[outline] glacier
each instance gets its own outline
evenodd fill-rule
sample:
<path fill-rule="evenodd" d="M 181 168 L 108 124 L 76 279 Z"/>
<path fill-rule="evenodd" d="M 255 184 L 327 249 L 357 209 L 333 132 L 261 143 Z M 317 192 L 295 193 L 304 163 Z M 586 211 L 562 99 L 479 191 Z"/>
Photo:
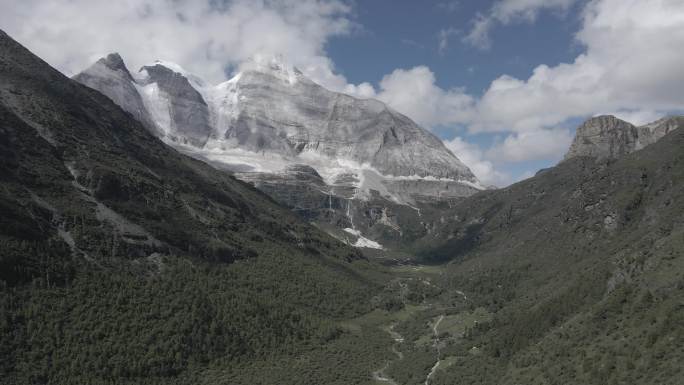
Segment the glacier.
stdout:
<path fill-rule="evenodd" d="M 326 196 L 358 202 L 384 201 L 388 204 L 414 206 L 423 201 L 459 198 L 471 195 L 485 188 L 466 165 L 445 147 L 442 141 L 407 117 L 378 100 L 357 98 L 328 90 L 312 81 L 298 69 L 279 58 L 259 59 L 246 63 L 236 75 L 222 83 L 213 86 L 174 63 L 158 60 L 144 66 L 136 73 L 130 73 L 119 54 L 109 54 L 73 78 L 78 81 L 101 92 L 134 116 L 165 142 L 183 153 L 205 161 L 285 200 L 286 206 L 311 205 L 295 195 L 304 165 L 318 187 L 306 190 L 317 203 Z M 345 228 L 352 220 L 337 224 Z M 377 246 L 369 238 L 365 245 Z"/>

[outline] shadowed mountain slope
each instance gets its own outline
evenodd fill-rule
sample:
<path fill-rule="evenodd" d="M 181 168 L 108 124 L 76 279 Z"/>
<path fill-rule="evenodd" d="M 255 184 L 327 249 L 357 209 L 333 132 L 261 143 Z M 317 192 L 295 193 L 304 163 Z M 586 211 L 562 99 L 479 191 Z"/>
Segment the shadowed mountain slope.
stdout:
<path fill-rule="evenodd" d="M 187 379 L 218 363 L 231 368 L 244 361 L 295 353 L 309 344 L 318 346 L 341 335 L 335 320 L 367 311 L 376 285 L 365 272 L 369 266 L 360 254 L 301 221 L 256 189 L 166 146 L 131 115 L 98 92 L 65 77 L 0 31 L 0 375 L 6 383 L 83 383 L 198 382 Z"/>

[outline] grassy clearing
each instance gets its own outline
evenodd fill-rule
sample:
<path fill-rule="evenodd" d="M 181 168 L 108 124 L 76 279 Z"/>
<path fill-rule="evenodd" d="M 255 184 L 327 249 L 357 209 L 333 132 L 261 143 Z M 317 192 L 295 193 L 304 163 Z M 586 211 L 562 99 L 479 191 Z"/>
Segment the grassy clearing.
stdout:
<path fill-rule="evenodd" d="M 456 338 L 462 337 L 467 330 L 473 327 L 477 324 L 491 321 L 493 316 L 492 314 L 482 307 L 480 307 L 471 312 L 467 311 L 457 313 L 459 314 L 445 316 L 438 326 L 437 331 L 438 335 L 442 335 L 446 333 L 451 337 Z"/>

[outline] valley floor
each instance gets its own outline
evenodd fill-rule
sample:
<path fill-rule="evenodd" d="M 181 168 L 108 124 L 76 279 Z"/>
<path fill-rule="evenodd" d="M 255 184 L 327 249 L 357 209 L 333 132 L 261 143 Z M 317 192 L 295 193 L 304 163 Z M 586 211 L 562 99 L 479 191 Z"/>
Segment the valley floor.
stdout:
<path fill-rule="evenodd" d="M 376 308 L 367 314 L 338 323 L 342 334 L 322 346 L 313 346 L 298 353 L 296 357 L 276 357 L 264 360 L 245 362 L 229 369 L 217 368 L 198 373 L 194 379 L 200 383 L 261 384 L 388 384 L 393 385 L 416 384 L 432 384 L 434 378 L 446 369 L 458 363 L 459 357 L 448 352 L 443 352 L 444 348 L 461 339 L 466 330 L 479 322 L 485 322 L 491 317 L 484 309 L 468 310 L 466 296 L 461 293 L 457 299 L 449 303 L 440 282 L 444 274 L 444 267 L 411 265 L 389 267 L 393 277 L 378 296 L 373 299 Z"/>

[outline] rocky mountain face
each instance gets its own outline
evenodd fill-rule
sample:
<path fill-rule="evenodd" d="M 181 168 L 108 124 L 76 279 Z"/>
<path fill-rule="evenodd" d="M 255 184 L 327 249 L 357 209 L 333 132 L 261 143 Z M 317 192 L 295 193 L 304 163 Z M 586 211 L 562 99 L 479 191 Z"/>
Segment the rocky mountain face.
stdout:
<path fill-rule="evenodd" d="M 335 160 L 343 160 L 369 166 L 385 176 L 404 177 L 428 177 L 477 182 L 470 170 L 445 148 L 440 140 L 407 118 L 377 100 L 357 98 L 329 91 L 313 82 L 296 69 L 274 60 L 255 64 L 224 83 L 212 87 L 173 63 L 157 61 L 152 65 L 145 66 L 133 77 L 117 54 L 112 54 L 75 76 L 76 80 L 102 92 L 124 108 L 139 115 L 139 104 L 127 102 L 122 96 L 138 88 L 151 116 L 171 142 L 189 143 L 196 147 L 219 147 L 224 150 L 236 148 L 257 153 L 264 152 L 289 157 L 310 153 Z M 141 99 L 132 95 L 132 101 Z"/>
<path fill-rule="evenodd" d="M 81 83 L 88 84 L 95 89 L 105 89 L 109 90 L 107 96 L 126 111 L 132 114 L 134 118 L 159 135 L 157 128 L 151 119 L 143 102 L 142 98 L 138 93 L 133 79 L 120 56 L 115 53 L 99 60 L 89 68 L 88 72 L 83 72 L 74 78 Z"/>
<path fill-rule="evenodd" d="M 295 68 L 276 60 L 256 62 L 227 82 L 212 86 L 172 63 L 160 62 L 142 68 L 132 76 L 117 54 L 111 54 L 74 78 L 80 82 L 103 93 L 140 120 L 167 143 L 187 154 L 232 172 L 311 220 L 334 224 L 340 228 L 356 227 L 352 217 L 358 218 L 359 230 L 366 234 L 383 232 L 388 229 L 370 229 L 392 223 L 389 229 L 398 228 L 397 220 L 377 222 L 369 212 L 377 209 L 390 213 L 388 218 L 395 218 L 399 206 L 417 206 L 431 202 L 468 196 L 483 189 L 472 172 L 433 135 L 378 100 L 360 99 L 330 91 L 314 83 Z M 309 180 L 300 178 L 305 174 L 315 179 L 314 185 L 308 185 Z"/>
<path fill-rule="evenodd" d="M 565 156 L 565 159 L 584 156 L 601 159 L 616 159 L 645 147 L 656 142 L 684 121 L 684 117 L 668 117 L 643 126 L 636 126 L 612 116 L 599 116 L 588 120 L 577 129 L 576 136 L 568 152 Z"/>

